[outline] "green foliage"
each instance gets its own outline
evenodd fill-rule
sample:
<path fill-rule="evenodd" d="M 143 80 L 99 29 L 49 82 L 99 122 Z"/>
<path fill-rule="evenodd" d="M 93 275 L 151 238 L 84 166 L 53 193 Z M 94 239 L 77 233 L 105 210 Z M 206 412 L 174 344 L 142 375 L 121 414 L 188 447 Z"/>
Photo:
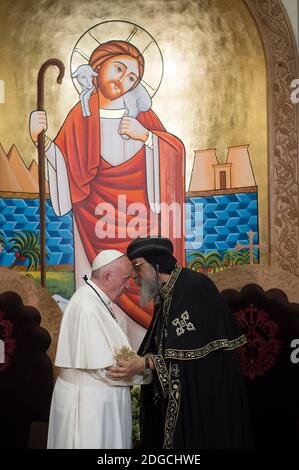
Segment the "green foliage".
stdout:
<path fill-rule="evenodd" d="M 0 243 L 1 245 L 5 245 L 5 242 L 6 238 L 4 233 L 1 229 L 0 231 Z"/>
<path fill-rule="evenodd" d="M 237 265 L 250 264 L 250 250 L 246 248 L 241 250 L 237 250 L 233 249 L 224 251 L 223 254 L 223 259 L 221 254 L 215 251 L 207 253 L 205 253 L 198 251 L 194 251 L 189 254 L 191 260 L 189 264 L 190 268 L 196 271 L 203 272 L 207 274 L 212 274 L 220 270 L 224 270 Z M 255 252 L 253 252 L 253 262 L 258 264 L 258 258 Z"/>
<path fill-rule="evenodd" d="M 224 259 L 223 264 L 226 264 L 226 268 L 227 267 L 246 264 L 250 264 L 250 251 L 247 247 L 243 249 L 239 250 L 227 250 L 224 254 L 223 261 Z M 258 258 L 254 250 L 253 253 L 253 261 L 255 264 L 258 263 Z"/>
<path fill-rule="evenodd" d="M 237 251 L 234 255 L 234 265 L 237 265 L 250 264 L 250 253 L 249 249 L 244 249 Z M 254 257 L 255 259 L 255 256 Z"/>
<path fill-rule="evenodd" d="M 234 259 L 236 252 L 235 250 L 226 250 L 223 255 L 223 261 L 222 263 L 225 268 L 226 268 L 230 267 L 234 265 Z"/>
<path fill-rule="evenodd" d="M 189 265 L 190 269 L 197 271 L 201 271 L 205 273 L 210 272 L 215 272 L 221 268 L 221 254 L 215 251 L 210 252 L 205 254 L 204 252 L 194 251 L 189 254 L 192 259 Z"/>
<path fill-rule="evenodd" d="M 140 386 L 136 385 L 134 385 L 131 390 L 132 410 L 132 430 L 133 448 L 139 448 L 140 446 L 140 428 L 139 424 L 140 412 Z"/>
<path fill-rule="evenodd" d="M 0 254 L 4 251 L 6 242 L 6 240 L 4 232 L 1 229 L 0 232 Z"/>
<path fill-rule="evenodd" d="M 40 238 L 39 233 L 27 231 L 14 231 L 15 235 L 8 240 L 9 245 L 8 252 L 15 250 L 15 259 L 9 267 L 11 270 L 19 261 L 23 262 L 24 261 L 28 262 L 26 271 L 38 269 L 40 262 Z"/>
<path fill-rule="evenodd" d="M 69 299 L 73 294 L 75 290 L 75 286 L 74 273 L 73 271 L 53 271 L 47 270 L 46 275 L 46 287 L 51 295 L 58 294 L 67 299 Z M 37 284 L 40 284 L 40 271 L 30 271 L 30 275 Z M 51 265 L 47 267 L 51 270 Z"/>

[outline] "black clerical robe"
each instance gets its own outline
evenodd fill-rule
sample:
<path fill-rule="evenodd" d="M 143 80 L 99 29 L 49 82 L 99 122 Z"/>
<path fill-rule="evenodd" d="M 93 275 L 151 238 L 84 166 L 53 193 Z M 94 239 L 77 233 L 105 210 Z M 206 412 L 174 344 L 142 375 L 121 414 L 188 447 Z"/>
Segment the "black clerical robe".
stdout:
<path fill-rule="evenodd" d="M 161 448 L 188 449 L 247 448 L 251 446 L 249 414 L 245 387 L 237 353 L 233 350 L 247 342 L 231 313 L 224 304 L 213 282 L 206 276 L 185 268 L 175 267 L 167 283 L 160 289 L 160 297 L 156 300 L 154 317 L 140 348 L 139 355 L 152 354 L 156 370 L 152 384 L 141 387 L 141 448 Z"/>

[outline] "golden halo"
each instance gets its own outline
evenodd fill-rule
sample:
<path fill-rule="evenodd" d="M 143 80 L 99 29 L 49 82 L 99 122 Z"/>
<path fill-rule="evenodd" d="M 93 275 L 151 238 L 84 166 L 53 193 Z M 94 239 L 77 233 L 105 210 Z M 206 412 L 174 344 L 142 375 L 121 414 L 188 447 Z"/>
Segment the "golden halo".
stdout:
<path fill-rule="evenodd" d="M 137 47 L 143 56 L 145 61 L 145 70 L 141 82 L 148 92 L 151 97 L 155 95 L 162 81 L 163 75 L 163 57 L 160 49 L 155 39 L 145 30 L 136 24 L 120 20 L 109 20 L 95 25 L 83 33 L 75 45 L 72 52 L 70 62 L 70 72 L 71 76 L 80 65 L 88 63 L 90 57 L 94 49 L 103 43 L 113 40 L 121 40 L 126 41 Z M 76 81 L 72 78 L 73 83 L 79 94 L 82 91 Z"/>

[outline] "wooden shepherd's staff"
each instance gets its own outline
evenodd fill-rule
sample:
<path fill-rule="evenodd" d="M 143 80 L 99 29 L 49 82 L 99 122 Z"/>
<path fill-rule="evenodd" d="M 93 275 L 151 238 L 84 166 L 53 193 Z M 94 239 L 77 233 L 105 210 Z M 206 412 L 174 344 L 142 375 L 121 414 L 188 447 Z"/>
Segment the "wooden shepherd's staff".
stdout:
<path fill-rule="evenodd" d="M 38 136 L 38 168 L 39 190 L 40 223 L 40 240 L 41 256 L 40 260 L 41 280 L 41 286 L 45 288 L 46 274 L 46 232 L 45 195 L 45 131 L 42 131 Z M 64 76 L 65 70 L 64 64 L 58 58 L 52 58 L 43 63 L 39 70 L 37 84 L 37 111 L 44 111 L 44 79 L 45 73 L 48 67 L 53 65 L 58 67 L 59 73 L 57 80 L 57 83 L 61 84 Z"/>

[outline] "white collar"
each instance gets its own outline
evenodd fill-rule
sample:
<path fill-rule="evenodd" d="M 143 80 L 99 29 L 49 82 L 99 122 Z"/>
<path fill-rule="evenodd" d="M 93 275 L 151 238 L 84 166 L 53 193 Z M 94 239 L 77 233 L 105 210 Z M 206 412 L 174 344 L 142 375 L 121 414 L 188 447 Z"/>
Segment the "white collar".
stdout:
<path fill-rule="evenodd" d="M 114 119 L 121 118 L 123 117 L 125 113 L 125 109 L 124 108 L 120 109 L 107 109 L 101 108 L 100 107 L 99 112 L 101 118 L 110 119 Z"/>

